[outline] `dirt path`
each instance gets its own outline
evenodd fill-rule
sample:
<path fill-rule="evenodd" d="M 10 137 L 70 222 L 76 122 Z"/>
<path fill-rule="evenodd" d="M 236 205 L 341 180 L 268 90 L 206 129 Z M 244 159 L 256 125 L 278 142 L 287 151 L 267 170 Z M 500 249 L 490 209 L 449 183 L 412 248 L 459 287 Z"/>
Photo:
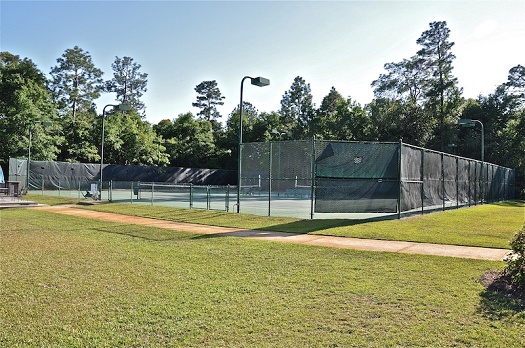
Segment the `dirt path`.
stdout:
<path fill-rule="evenodd" d="M 71 206 L 41 206 L 32 208 L 62 214 L 122 223 L 142 225 L 202 234 L 212 234 L 224 236 L 231 236 L 290 243 L 360 250 L 391 252 L 444 256 L 488 260 L 502 260 L 509 253 L 509 249 L 502 249 L 460 246 L 396 241 L 388 241 L 351 238 L 266 231 L 250 230 L 235 228 L 220 227 L 162 220 L 111 213 L 100 212 L 76 208 Z"/>

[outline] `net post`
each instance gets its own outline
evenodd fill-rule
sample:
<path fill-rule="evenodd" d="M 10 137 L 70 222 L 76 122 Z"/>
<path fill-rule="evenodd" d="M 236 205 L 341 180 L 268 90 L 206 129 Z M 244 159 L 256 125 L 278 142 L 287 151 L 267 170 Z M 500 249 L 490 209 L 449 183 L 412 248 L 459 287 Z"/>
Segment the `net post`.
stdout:
<path fill-rule="evenodd" d="M 228 212 L 229 212 L 229 199 L 230 189 L 230 185 L 228 184 L 226 188 L 225 206 L 225 211 Z"/>
<path fill-rule="evenodd" d="M 194 184 L 190 183 L 190 209 L 194 208 L 193 207 L 193 185 Z"/>
<path fill-rule="evenodd" d="M 208 185 L 206 186 L 206 190 L 207 206 L 207 210 L 210 210 L 210 186 Z"/>

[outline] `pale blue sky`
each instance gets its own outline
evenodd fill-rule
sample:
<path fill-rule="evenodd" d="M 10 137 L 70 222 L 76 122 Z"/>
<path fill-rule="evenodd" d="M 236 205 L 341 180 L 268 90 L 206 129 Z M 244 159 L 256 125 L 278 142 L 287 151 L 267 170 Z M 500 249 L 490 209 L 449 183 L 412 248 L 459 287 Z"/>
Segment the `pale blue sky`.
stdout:
<path fill-rule="evenodd" d="M 384 64 L 410 58 L 419 48 L 416 41 L 431 22 L 445 20 L 451 30 L 450 40 L 456 43 L 452 50 L 456 56 L 454 73 L 467 98 L 493 92 L 496 86 L 506 81 L 508 70 L 518 64 L 525 65 L 525 1 L 291 1 L 208 1 L 10 1 L 0 0 L 1 19 L 0 50 L 31 59 L 46 75 L 65 50 L 77 45 L 90 53 L 96 66 L 105 72 L 104 79 L 112 78 L 111 65 L 116 56 L 131 56 L 149 76 L 148 91 L 143 98 L 147 108 L 147 120 L 155 124 L 162 119 L 172 119 L 187 111 L 198 112 L 190 104 L 196 100 L 195 86 L 205 80 L 215 80 L 226 99 L 219 111 L 225 118 L 239 102 L 240 81 L 244 75 L 268 77 L 272 85 L 263 88 L 247 85 L 244 90 L 244 100 L 252 102 L 260 111 L 278 111 L 283 94 L 291 85 L 296 76 L 302 76 L 311 86 L 314 102 L 318 105 L 333 85 L 343 96 L 349 96 L 363 105 L 372 101 L 373 93 L 370 84 L 382 73 Z M 96 101 L 99 111 L 106 104 L 114 101 L 114 95 L 105 95 Z"/>

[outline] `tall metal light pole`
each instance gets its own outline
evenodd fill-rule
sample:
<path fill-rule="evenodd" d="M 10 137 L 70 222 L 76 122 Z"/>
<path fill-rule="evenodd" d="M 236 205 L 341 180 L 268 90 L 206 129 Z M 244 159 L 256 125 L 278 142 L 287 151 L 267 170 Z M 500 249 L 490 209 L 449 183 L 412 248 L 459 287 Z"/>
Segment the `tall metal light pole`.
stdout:
<path fill-rule="evenodd" d="M 101 146 L 101 154 L 100 175 L 99 174 L 100 182 L 100 193 L 99 200 L 101 200 L 102 193 L 103 175 L 104 152 L 104 143 L 105 121 L 105 116 L 106 108 L 109 107 L 116 107 L 118 110 L 127 111 L 131 109 L 130 106 L 123 104 L 117 104 L 119 105 L 112 104 L 108 104 L 103 107 L 102 121 L 102 125 Z"/>
<path fill-rule="evenodd" d="M 463 127 L 474 127 L 475 123 L 479 123 L 481 126 L 481 179 L 482 183 L 481 188 L 481 201 L 483 204 L 483 193 L 484 195 L 483 188 L 484 180 L 483 176 L 484 158 L 484 126 L 482 122 L 478 120 L 472 119 L 460 119 L 458 123 Z"/>
<path fill-rule="evenodd" d="M 29 127 L 28 149 L 27 165 L 26 170 L 26 181 L 25 186 L 28 191 L 29 189 L 29 176 L 30 170 L 29 170 L 31 158 L 32 135 L 32 124 L 30 124 Z M 47 121 L 36 121 L 33 123 L 40 123 L 44 126 L 51 126 L 53 122 Z"/>
<path fill-rule="evenodd" d="M 238 166 L 238 173 L 237 196 L 237 213 L 241 212 L 240 211 L 240 204 L 241 182 L 241 158 L 242 158 L 241 154 L 243 135 L 243 125 L 242 127 L 243 120 L 242 116 L 243 108 L 243 84 L 246 79 L 250 79 L 252 84 L 261 87 L 267 86 L 270 84 L 270 80 L 266 78 L 262 77 L 253 78 L 246 75 L 242 80 L 240 89 L 239 120 L 239 135 Z"/>

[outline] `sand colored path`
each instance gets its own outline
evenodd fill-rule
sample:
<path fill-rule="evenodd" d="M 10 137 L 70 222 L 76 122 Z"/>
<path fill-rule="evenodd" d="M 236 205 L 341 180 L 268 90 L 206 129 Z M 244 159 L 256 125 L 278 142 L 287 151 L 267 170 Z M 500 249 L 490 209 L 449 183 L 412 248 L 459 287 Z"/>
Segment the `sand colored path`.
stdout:
<path fill-rule="evenodd" d="M 114 222 L 142 225 L 201 234 L 213 234 L 217 235 L 250 238 L 272 241 L 328 247 L 375 251 L 444 256 L 463 258 L 489 260 L 502 260 L 509 253 L 508 249 L 485 248 L 410 242 L 376 240 L 291 233 L 264 231 L 212 226 L 162 220 L 80 209 L 72 206 L 41 206 L 32 208 L 56 213 Z"/>

